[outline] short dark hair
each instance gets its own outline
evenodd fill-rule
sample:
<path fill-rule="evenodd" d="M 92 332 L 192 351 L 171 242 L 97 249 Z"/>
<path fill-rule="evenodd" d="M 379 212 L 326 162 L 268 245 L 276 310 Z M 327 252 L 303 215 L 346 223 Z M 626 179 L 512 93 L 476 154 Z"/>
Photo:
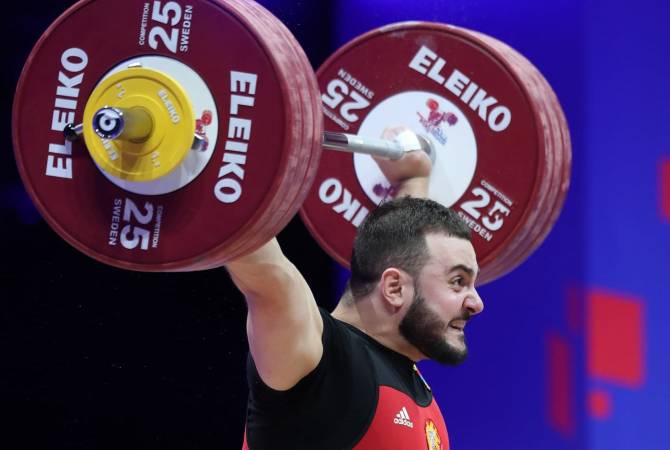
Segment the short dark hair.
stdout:
<path fill-rule="evenodd" d="M 441 233 L 471 241 L 470 230 L 454 211 L 432 200 L 410 197 L 402 197 L 384 203 L 370 213 L 357 231 L 352 252 L 350 286 L 354 300 L 367 296 L 374 288 L 384 270 L 390 267 L 395 267 L 403 270 L 416 278 L 428 259 L 428 255 L 425 237 L 427 233 Z"/>

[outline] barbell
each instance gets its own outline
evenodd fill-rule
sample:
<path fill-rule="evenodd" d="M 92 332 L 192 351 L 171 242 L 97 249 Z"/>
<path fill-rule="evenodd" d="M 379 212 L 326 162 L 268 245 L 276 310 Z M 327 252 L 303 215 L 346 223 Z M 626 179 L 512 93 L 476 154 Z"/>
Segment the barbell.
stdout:
<path fill-rule="evenodd" d="M 315 239 L 336 261 L 347 266 L 356 229 L 391 188 L 370 155 L 398 158 L 411 149 L 427 151 L 433 161 L 429 197 L 453 208 L 472 230 L 483 283 L 504 275 L 525 260 L 543 241 L 559 215 L 569 185 L 571 157 L 569 133 L 561 107 L 549 84 L 535 67 L 515 50 L 490 36 L 449 25 L 427 22 L 403 22 L 373 30 L 346 43 L 314 73 L 298 42 L 280 21 L 255 2 L 242 0 L 144 1 L 82 0 L 54 21 L 32 50 L 19 81 L 13 107 L 13 137 L 16 162 L 29 195 L 50 226 L 73 246 L 101 262 L 126 269 L 148 271 L 187 271 L 217 267 L 256 248 L 277 234 L 298 211 Z M 402 124 L 407 130 L 392 140 L 381 139 L 386 127 Z"/>

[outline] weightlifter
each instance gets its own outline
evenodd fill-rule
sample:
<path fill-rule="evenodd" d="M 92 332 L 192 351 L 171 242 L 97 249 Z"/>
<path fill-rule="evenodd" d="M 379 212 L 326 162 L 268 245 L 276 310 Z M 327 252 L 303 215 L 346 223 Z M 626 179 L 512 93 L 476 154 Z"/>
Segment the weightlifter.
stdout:
<path fill-rule="evenodd" d="M 483 303 L 475 288 L 478 266 L 469 231 L 454 212 L 426 198 L 431 168 L 430 158 L 423 151 L 413 151 L 396 161 L 376 160 L 382 171 L 394 185 L 395 198 L 384 203 L 370 214 L 358 230 L 351 262 L 351 281 L 332 314 L 318 307 L 309 286 L 296 268 L 283 254 L 275 238 L 250 254 L 227 264 L 227 269 L 248 302 L 247 329 L 250 351 L 247 367 L 249 393 L 244 448 L 255 449 L 431 449 L 449 449 L 447 429 L 430 389 L 416 368 L 417 360 L 431 359 L 444 364 L 458 364 L 467 356 L 464 329 L 469 319 L 483 310 Z"/>
<path fill-rule="evenodd" d="M 449 449 L 447 429 L 430 390 L 414 364 L 424 358 L 455 365 L 467 357 L 464 328 L 470 318 L 484 309 L 474 284 L 495 279 L 520 263 L 540 244 L 557 219 L 569 185 L 571 157 L 569 130 L 556 95 L 541 74 L 526 58 L 493 37 L 444 23 L 413 21 L 386 25 L 355 38 L 329 57 L 315 75 L 303 51 L 282 22 L 253 1 L 144 2 L 139 36 L 117 30 L 138 30 L 136 2 L 79 1 L 48 28 L 28 57 L 14 97 L 12 132 L 17 165 L 28 194 L 51 227 L 78 249 L 101 262 L 132 271 L 201 271 L 224 264 L 248 301 L 249 395 L 244 448 L 253 449 Z M 318 308 L 309 286 L 271 238 L 300 206 L 308 227 L 312 213 L 325 225 L 311 227 L 340 263 L 346 260 L 357 225 L 351 260 L 352 278 L 333 313 Z M 376 161 L 393 188 L 362 176 L 371 165 L 325 164 L 316 168 L 320 143 L 324 149 L 373 154 L 376 150 L 401 159 Z M 395 145 L 366 135 L 378 133 L 380 124 L 396 120 L 430 135 Z M 442 203 L 457 205 L 467 225 L 453 212 L 426 198 L 430 175 Z M 419 149 L 427 138 L 437 140 L 429 156 Z M 480 271 L 468 228 L 473 228 L 482 266 Z M 386 193 L 387 201 L 369 214 L 370 206 Z M 148 39 L 170 28 L 172 39 Z M 208 214 L 194 214 L 182 205 L 195 205 Z M 347 233 L 329 233 L 329 227 L 339 224 Z M 337 236 L 337 252 L 324 237 Z M 115 35 L 112 45 L 90 46 L 107 40 Z M 430 161 L 442 154 L 438 169 Z M 269 239 L 251 254 L 237 258 Z"/>

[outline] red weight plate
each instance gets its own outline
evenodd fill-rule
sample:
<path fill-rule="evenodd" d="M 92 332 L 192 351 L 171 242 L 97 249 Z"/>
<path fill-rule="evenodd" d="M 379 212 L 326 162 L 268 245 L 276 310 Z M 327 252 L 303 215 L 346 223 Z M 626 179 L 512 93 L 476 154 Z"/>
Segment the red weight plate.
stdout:
<path fill-rule="evenodd" d="M 288 46 L 291 51 L 295 53 L 294 58 L 301 63 L 291 74 L 290 86 L 295 88 L 291 93 L 297 97 L 296 103 L 300 106 L 292 117 L 293 126 L 303 131 L 302 139 L 295 152 L 295 172 L 292 178 L 287 178 L 280 195 L 285 199 L 275 210 L 265 226 L 275 234 L 294 216 L 309 190 L 317 169 L 322 148 L 321 141 L 323 122 L 320 104 L 320 95 L 315 74 L 301 47 L 290 32 L 283 24 L 279 24 L 279 30 L 283 35 L 283 43 Z M 207 269 L 217 267 L 229 260 L 252 251 L 267 242 L 268 233 L 260 233 L 250 236 L 246 241 L 238 241 L 238 246 L 210 261 L 205 265 L 200 265 L 198 269 Z"/>
<path fill-rule="evenodd" d="M 563 206 L 566 194 L 569 187 L 571 162 L 570 155 L 564 155 L 565 160 L 563 161 L 555 178 L 555 195 L 546 199 L 544 203 L 539 203 L 538 208 L 545 208 L 551 212 L 544 223 L 529 224 L 530 230 L 528 238 L 517 247 L 513 253 L 507 253 L 498 258 L 494 267 L 489 267 L 491 275 L 489 279 L 496 279 L 508 273 L 521 264 L 540 246 L 553 227 L 558 217 Z"/>
<path fill-rule="evenodd" d="M 273 228 L 274 235 L 289 222 L 295 214 L 307 195 L 315 177 L 321 155 L 322 147 L 323 118 L 321 110 L 320 95 L 315 74 L 302 48 L 287 28 L 280 23 L 285 42 L 291 43 L 291 48 L 296 54 L 294 58 L 302 63 L 292 72 L 293 78 L 291 85 L 295 88 L 293 93 L 298 97 L 300 108 L 293 117 L 295 127 L 304 131 L 302 142 L 295 153 L 297 159 L 294 177 L 286 180 L 288 185 L 284 201 L 274 214 L 273 220 L 268 222 L 268 226 Z M 232 257 L 239 256 L 259 247 L 267 241 L 266 237 L 258 235 L 256 239 L 249 240 L 248 245 L 236 252 Z"/>
<path fill-rule="evenodd" d="M 498 278 L 508 273 L 525 261 L 542 243 L 555 224 L 562 209 L 569 186 L 570 176 L 571 160 L 568 155 L 567 160 L 564 161 L 557 176 L 556 186 L 557 185 L 555 198 L 547 200 L 544 204 L 541 204 L 537 207 L 550 209 L 551 213 L 544 223 L 539 223 L 535 224 L 533 229 L 524 245 L 518 247 L 513 254 L 504 255 L 496 263 L 496 267 L 491 267 L 491 272 L 496 274 L 489 279 Z"/>
<path fill-rule="evenodd" d="M 519 232 L 529 234 L 528 225 L 538 222 L 537 205 L 551 196 L 552 177 L 557 174 L 555 148 L 547 144 L 537 102 L 520 68 L 507 62 L 506 55 L 469 31 L 441 24 L 413 22 L 393 25 L 363 35 L 338 50 L 317 72 L 323 94 L 326 129 L 379 137 L 384 127 L 402 124 L 429 138 L 437 149 L 437 159 L 431 179 L 430 197 L 454 208 L 473 228 L 473 240 L 483 275 Z M 361 161 L 364 157 L 328 152 L 323 155 L 314 187 L 300 212 L 312 234 L 338 262 L 347 265 L 357 224 L 383 195 L 385 186 L 374 169 L 374 163 Z"/>
<path fill-rule="evenodd" d="M 287 94 L 295 108 L 293 113 L 288 120 L 288 127 L 292 128 L 297 137 L 295 147 L 290 159 L 291 175 L 284 177 L 283 182 L 272 195 L 278 200 L 273 203 L 273 209 L 267 213 L 266 221 L 248 230 L 244 239 L 239 239 L 223 253 L 216 253 L 192 268 L 200 270 L 217 267 L 229 260 L 247 253 L 259 247 L 279 232 L 294 215 L 302 202 L 315 172 L 314 164 L 318 164 L 321 147 L 322 121 L 319 99 L 318 87 L 314 73 L 300 45 L 282 23 L 275 20 L 268 21 L 266 17 L 257 15 L 254 27 L 274 28 L 277 37 L 275 45 L 291 55 L 287 56 L 301 67 L 297 70 L 293 69 L 287 76 L 289 89 Z M 260 8 L 259 6 L 249 3 L 249 8 Z M 264 10 L 260 10 L 265 14 L 269 14 Z"/>
<path fill-rule="evenodd" d="M 476 35 L 506 56 L 507 63 L 515 66 L 534 101 L 539 113 L 538 117 L 545 135 L 545 148 L 549 149 L 547 161 L 553 160 L 553 164 L 547 164 L 543 177 L 550 182 L 542 184 L 547 187 L 543 190 L 546 195 L 538 197 L 536 209 L 538 213 L 536 220 L 528 222 L 524 230 L 516 235 L 514 243 L 510 243 L 500 255 L 495 263 L 488 267 L 490 279 L 497 278 L 512 270 L 524 261 L 544 240 L 558 218 L 569 187 L 571 168 L 571 147 L 568 127 L 559 102 L 545 78 L 530 62 L 505 44 L 490 37 L 479 34 Z"/>
<path fill-rule="evenodd" d="M 20 79 L 13 111 L 13 137 L 17 163 L 28 192 L 47 222 L 72 245 L 98 260 L 119 267 L 138 270 L 189 270 L 212 255 L 222 256 L 231 248 L 259 233 L 268 233 L 267 240 L 278 231 L 264 226 L 277 208 L 286 208 L 282 187 L 289 186 L 295 172 L 295 153 L 306 133 L 312 133 L 313 124 L 292 119 L 298 104 L 292 73 L 301 63 L 295 52 L 284 44 L 278 20 L 260 7 L 240 0 L 216 1 L 199 0 L 183 5 L 173 2 L 160 2 L 96 0 L 83 1 L 70 8 L 45 33 L 31 53 Z M 157 55 L 179 61 L 200 75 L 216 101 L 221 132 L 211 159 L 198 177 L 181 189 L 160 195 L 145 195 L 128 192 L 107 180 L 94 164 L 82 142 L 66 147 L 60 129 L 65 122 L 80 122 L 86 100 L 98 81 L 113 67 L 143 55 Z M 236 112 L 231 111 L 231 78 L 236 71 L 256 75 L 255 93 L 250 92 L 250 84 L 236 83 L 237 93 L 254 98 L 254 106 L 240 106 Z M 240 184 L 241 196 L 223 203 L 218 186 Z M 251 123 L 248 137 L 243 125 Z M 113 39 L 113 45 L 100 45 Z"/>

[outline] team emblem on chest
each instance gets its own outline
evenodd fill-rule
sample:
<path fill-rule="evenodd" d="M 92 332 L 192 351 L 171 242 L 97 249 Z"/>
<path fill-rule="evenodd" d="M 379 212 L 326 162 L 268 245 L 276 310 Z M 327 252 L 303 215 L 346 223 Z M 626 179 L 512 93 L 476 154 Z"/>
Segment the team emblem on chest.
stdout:
<path fill-rule="evenodd" d="M 433 421 L 429 419 L 426 423 L 425 428 L 426 437 L 428 448 L 430 450 L 441 450 L 443 449 L 438 431 L 436 426 Z"/>

